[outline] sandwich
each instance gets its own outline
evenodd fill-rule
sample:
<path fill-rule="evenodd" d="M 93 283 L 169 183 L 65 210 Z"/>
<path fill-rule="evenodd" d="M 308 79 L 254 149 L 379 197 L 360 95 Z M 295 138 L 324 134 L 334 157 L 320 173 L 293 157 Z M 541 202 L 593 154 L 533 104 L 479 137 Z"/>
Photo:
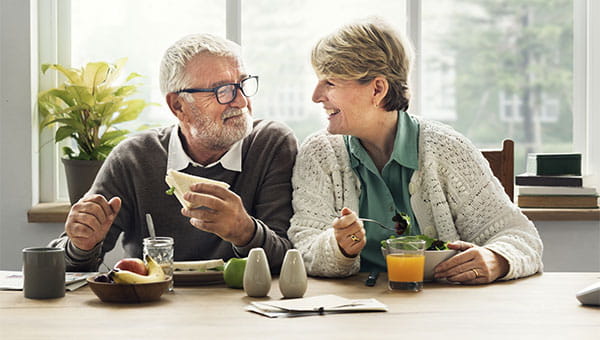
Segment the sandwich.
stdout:
<path fill-rule="evenodd" d="M 229 188 L 229 184 L 220 181 L 214 180 L 192 175 L 169 169 L 165 178 L 166 183 L 168 184 L 170 188 L 167 192 L 169 194 L 174 194 L 180 202 L 185 208 L 191 209 L 198 208 L 198 206 L 195 206 L 191 203 L 183 198 L 184 194 L 189 191 L 191 186 L 198 183 L 206 183 L 215 184 L 223 187 L 227 189 Z"/>
<path fill-rule="evenodd" d="M 186 271 L 204 272 L 209 270 L 218 271 L 222 271 L 225 263 L 222 259 L 214 259 L 212 260 L 186 261 L 177 261 L 173 263 L 173 267 L 174 271 Z"/>

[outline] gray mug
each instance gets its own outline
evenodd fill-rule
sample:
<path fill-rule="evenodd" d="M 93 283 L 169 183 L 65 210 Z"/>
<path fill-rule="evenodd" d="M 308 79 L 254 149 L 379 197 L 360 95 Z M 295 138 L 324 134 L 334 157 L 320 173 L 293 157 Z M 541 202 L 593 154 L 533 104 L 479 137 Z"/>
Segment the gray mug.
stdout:
<path fill-rule="evenodd" d="M 47 299 L 64 297 L 65 293 L 65 254 L 64 249 L 60 248 L 42 247 L 31 247 L 23 249 L 23 273 L 24 279 L 23 290 L 25 298 L 38 299 Z"/>

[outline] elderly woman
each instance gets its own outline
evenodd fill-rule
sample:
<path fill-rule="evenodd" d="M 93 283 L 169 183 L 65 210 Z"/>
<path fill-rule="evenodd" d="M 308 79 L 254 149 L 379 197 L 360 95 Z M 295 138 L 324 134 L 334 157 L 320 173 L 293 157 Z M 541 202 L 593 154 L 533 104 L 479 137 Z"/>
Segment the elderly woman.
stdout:
<path fill-rule="evenodd" d="M 312 100 L 321 104 L 328 117 L 327 130 L 310 136 L 303 144 L 297 159 L 293 176 L 293 199 L 294 215 L 287 235 L 302 254 L 309 274 L 317 276 L 342 277 L 361 271 L 386 271 L 385 261 L 380 251 L 380 241 L 395 233 L 370 224 L 364 224 L 357 217 L 374 219 L 392 225 L 392 218 L 400 211 L 412 217 L 412 234 L 422 234 L 450 242 L 449 247 L 460 251 L 457 255 L 435 267 L 435 278 L 468 284 L 478 284 L 527 276 L 542 270 L 542 242 L 534 226 L 509 199 L 484 158 L 469 140 L 447 126 L 407 114 L 410 96 L 408 82 L 412 51 L 404 37 L 380 20 L 372 19 L 345 26 L 319 41 L 312 50 L 311 62 L 318 77 Z"/>

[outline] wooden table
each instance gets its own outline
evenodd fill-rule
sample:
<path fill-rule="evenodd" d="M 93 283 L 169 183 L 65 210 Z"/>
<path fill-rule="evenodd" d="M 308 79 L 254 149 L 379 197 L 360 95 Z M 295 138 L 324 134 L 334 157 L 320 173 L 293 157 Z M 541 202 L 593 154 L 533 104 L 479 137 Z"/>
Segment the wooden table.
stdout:
<path fill-rule="evenodd" d="M 419 293 L 388 291 L 385 275 L 381 275 L 375 287 L 365 287 L 363 274 L 344 279 L 310 279 L 306 296 L 335 294 L 348 298 L 375 298 L 389 306 L 389 312 L 359 313 L 272 319 L 245 311 L 244 307 L 251 301 L 260 300 L 247 297 L 242 290 L 229 289 L 222 285 L 194 287 L 176 287 L 174 292 L 165 294 L 159 302 L 129 305 L 101 303 L 87 286 L 66 294 L 65 298 L 49 300 L 26 300 L 21 291 L 0 291 L 0 339 L 201 339 L 262 339 L 266 338 L 333 339 L 387 339 L 399 339 L 409 335 L 413 339 L 485 339 L 496 338 L 519 339 L 600 339 L 600 307 L 582 306 L 575 297 L 577 291 L 600 280 L 600 273 L 546 273 L 523 279 L 480 286 L 466 286 L 432 283 L 426 284 L 424 290 Z M 261 300 L 282 298 L 275 279 L 269 297 Z"/>

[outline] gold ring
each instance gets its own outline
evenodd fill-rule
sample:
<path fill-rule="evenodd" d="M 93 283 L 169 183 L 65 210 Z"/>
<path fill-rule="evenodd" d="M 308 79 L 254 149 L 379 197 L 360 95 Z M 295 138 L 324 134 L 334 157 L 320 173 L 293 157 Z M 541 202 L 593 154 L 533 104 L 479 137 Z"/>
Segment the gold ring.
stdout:
<path fill-rule="evenodd" d="M 473 269 L 470 270 L 473 271 L 474 275 L 475 273 L 475 278 L 479 277 L 479 274 L 477 270 L 473 268 Z"/>
<path fill-rule="evenodd" d="M 360 240 L 360 238 L 359 238 L 353 234 L 351 235 L 350 236 L 351 240 L 355 242 L 359 242 Z"/>

